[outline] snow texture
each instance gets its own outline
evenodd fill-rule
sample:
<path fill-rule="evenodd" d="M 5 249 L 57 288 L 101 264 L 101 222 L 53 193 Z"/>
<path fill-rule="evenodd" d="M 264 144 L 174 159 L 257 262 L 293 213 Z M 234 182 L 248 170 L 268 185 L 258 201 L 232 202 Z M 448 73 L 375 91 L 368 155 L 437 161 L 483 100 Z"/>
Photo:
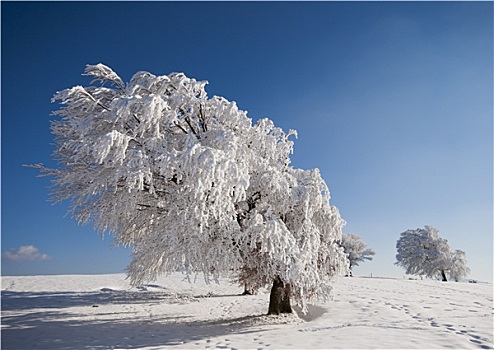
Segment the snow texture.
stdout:
<path fill-rule="evenodd" d="M 300 313 L 286 316 L 266 316 L 267 290 L 261 289 L 257 295 L 242 296 L 243 288 L 230 284 L 228 280 L 220 280 L 221 284 L 206 284 L 202 279 L 193 284 L 187 282 L 184 274 L 174 273 L 166 277 L 162 276 L 155 283 L 131 287 L 124 274 L 83 276 L 46 276 L 2 277 L 2 304 L 1 325 L 2 349 L 155 349 L 383 349 L 493 349 L 493 285 L 485 283 L 444 283 L 439 281 L 356 277 L 340 279 L 334 286 L 334 300 L 317 306 L 309 305 L 307 314 Z"/>

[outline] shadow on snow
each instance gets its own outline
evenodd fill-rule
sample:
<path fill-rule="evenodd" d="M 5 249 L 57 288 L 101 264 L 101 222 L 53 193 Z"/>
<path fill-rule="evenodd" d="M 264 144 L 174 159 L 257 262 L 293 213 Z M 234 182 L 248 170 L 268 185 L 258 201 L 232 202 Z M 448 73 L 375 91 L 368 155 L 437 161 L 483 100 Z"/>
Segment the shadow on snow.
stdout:
<path fill-rule="evenodd" d="M 144 316 L 136 316 L 136 311 L 131 311 L 123 305 L 186 303 L 197 300 L 193 296 L 161 293 L 118 291 L 103 289 L 98 292 L 25 292 L 2 291 L 2 316 L 1 349 L 106 349 L 113 348 L 130 349 L 148 346 L 171 346 L 190 343 L 192 348 L 195 342 L 208 338 L 232 334 L 241 334 L 261 331 L 257 329 L 247 329 L 256 324 L 265 315 L 251 316 L 204 321 L 193 320 L 192 316 L 167 317 L 166 315 Z M 93 308 L 106 305 L 104 304 L 123 304 L 119 312 L 99 313 Z M 88 313 L 70 313 L 69 307 L 88 307 Z M 93 314 L 94 319 L 86 319 Z"/>

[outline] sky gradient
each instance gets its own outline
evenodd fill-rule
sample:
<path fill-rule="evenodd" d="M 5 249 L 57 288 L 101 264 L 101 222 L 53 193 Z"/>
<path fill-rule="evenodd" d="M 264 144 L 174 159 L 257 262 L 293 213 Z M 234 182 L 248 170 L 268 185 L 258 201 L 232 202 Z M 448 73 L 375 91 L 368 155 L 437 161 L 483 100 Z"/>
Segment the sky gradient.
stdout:
<path fill-rule="evenodd" d="M 285 130 L 298 130 L 291 165 L 302 169 L 319 168 L 330 189 L 333 203 L 347 222 L 344 232 L 358 234 L 376 253 L 373 260 L 355 268 L 354 275 L 402 277 L 405 270 L 394 266 L 398 234 L 427 225 L 435 226 L 454 249 L 464 250 L 474 279 L 493 281 L 493 2 L 89 2 L 1 2 L 2 113 L 2 217 L 1 228 L 2 274 L 86 274 L 123 272 L 130 261 L 130 250 L 112 247 L 112 236 L 101 236 L 88 226 L 81 227 L 66 214 L 68 203 L 50 204 L 50 179 L 36 177 L 36 171 L 22 165 L 40 163 L 53 167 L 53 136 L 49 130 L 52 111 L 59 107 L 49 102 L 55 92 L 76 85 L 88 85 L 91 79 L 81 76 L 87 64 L 106 63 L 127 82 L 136 71 L 146 70 L 158 76 L 181 71 L 190 77 L 209 81 L 206 92 L 233 100 L 254 120 L 267 116 Z"/>

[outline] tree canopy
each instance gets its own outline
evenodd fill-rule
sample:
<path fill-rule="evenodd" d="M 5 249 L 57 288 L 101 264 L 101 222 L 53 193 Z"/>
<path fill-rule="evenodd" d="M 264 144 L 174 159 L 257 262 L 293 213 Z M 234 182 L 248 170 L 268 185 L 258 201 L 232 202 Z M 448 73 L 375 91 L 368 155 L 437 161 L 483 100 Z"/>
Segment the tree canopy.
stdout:
<path fill-rule="evenodd" d="M 425 275 L 432 278 L 441 275 L 443 281 L 447 281 L 446 273 L 456 280 L 465 277 L 469 273 L 469 269 L 466 264 L 465 253 L 459 250 L 452 251 L 447 240 L 440 237 L 437 229 L 431 226 L 425 226 L 424 229 L 407 230 L 401 234 L 396 245 L 397 250 L 396 261 L 396 265 L 400 266 L 406 269 L 407 274 Z"/>
<path fill-rule="evenodd" d="M 56 170 L 37 165 L 45 175 L 54 177 L 54 200 L 70 200 L 70 213 L 82 224 L 92 223 L 97 230 L 114 234 L 117 243 L 134 249 L 128 272 L 131 282 L 137 285 L 172 271 L 181 270 L 189 274 L 202 272 L 208 282 L 228 272 L 254 288 L 262 287 L 278 278 L 291 285 L 292 294 L 303 307 L 310 298 L 327 298 L 330 290 L 327 282 L 347 268 L 348 260 L 338 243 L 344 223 L 337 208 L 329 204 L 330 192 L 318 169 L 308 170 L 293 168 L 289 163 L 296 131 L 285 132 L 268 119 L 261 119 L 254 123 L 235 103 L 218 96 L 208 98 L 205 88 L 207 82 L 189 78 L 180 72 L 159 77 L 147 72 L 137 72 L 127 84 L 109 67 L 100 64 L 87 66 L 85 75 L 94 78 L 89 87 L 76 86 L 59 92 L 52 99 L 62 105 L 54 114 L 60 118 L 52 123 L 52 131 L 56 138 L 55 158 L 60 166 Z"/>
<path fill-rule="evenodd" d="M 358 264 L 367 260 L 371 261 L 374 258 L 371 256 L 375 255 L 374 250 L 368 247 L 364 242 L 361 237 L 355 234 L 343 234 L 342 237 L 341 243 L 340 243 L 348 257 L 350 270 L 355 266 L 360 265 Z"/>

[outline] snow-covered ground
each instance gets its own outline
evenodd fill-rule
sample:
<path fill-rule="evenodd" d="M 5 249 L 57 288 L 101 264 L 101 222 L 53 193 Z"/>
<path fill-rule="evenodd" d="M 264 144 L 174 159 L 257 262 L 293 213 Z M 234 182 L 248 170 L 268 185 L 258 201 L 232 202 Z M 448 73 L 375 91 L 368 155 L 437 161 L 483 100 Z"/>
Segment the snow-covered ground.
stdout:
<path fill-rule="evenodd" d="M 242 288 L 224 281 L 219 285 L 206 285 L 200 277 L 196 283 L 187 283 L 181 274 L 174 274 L 139 288 L 130 288 L 124 274 L 115 275 L 2 277 L 2 302 L 1 327 L 2 349 L 159 349 L 163 348 L 186 349 L 218 348 L 223 349 L 364 349 L 491 349 L 493 345 L 493 284 L 443 282 L 428 280 L 415 280 L 355 277 L 338 279 L 334 285 L 334 300 L 323 305 L 311 306 L 308 315 L 278 316 L 266 316 L 269 297 L 268 289 L 253 296 L 241 296 Z"/>

